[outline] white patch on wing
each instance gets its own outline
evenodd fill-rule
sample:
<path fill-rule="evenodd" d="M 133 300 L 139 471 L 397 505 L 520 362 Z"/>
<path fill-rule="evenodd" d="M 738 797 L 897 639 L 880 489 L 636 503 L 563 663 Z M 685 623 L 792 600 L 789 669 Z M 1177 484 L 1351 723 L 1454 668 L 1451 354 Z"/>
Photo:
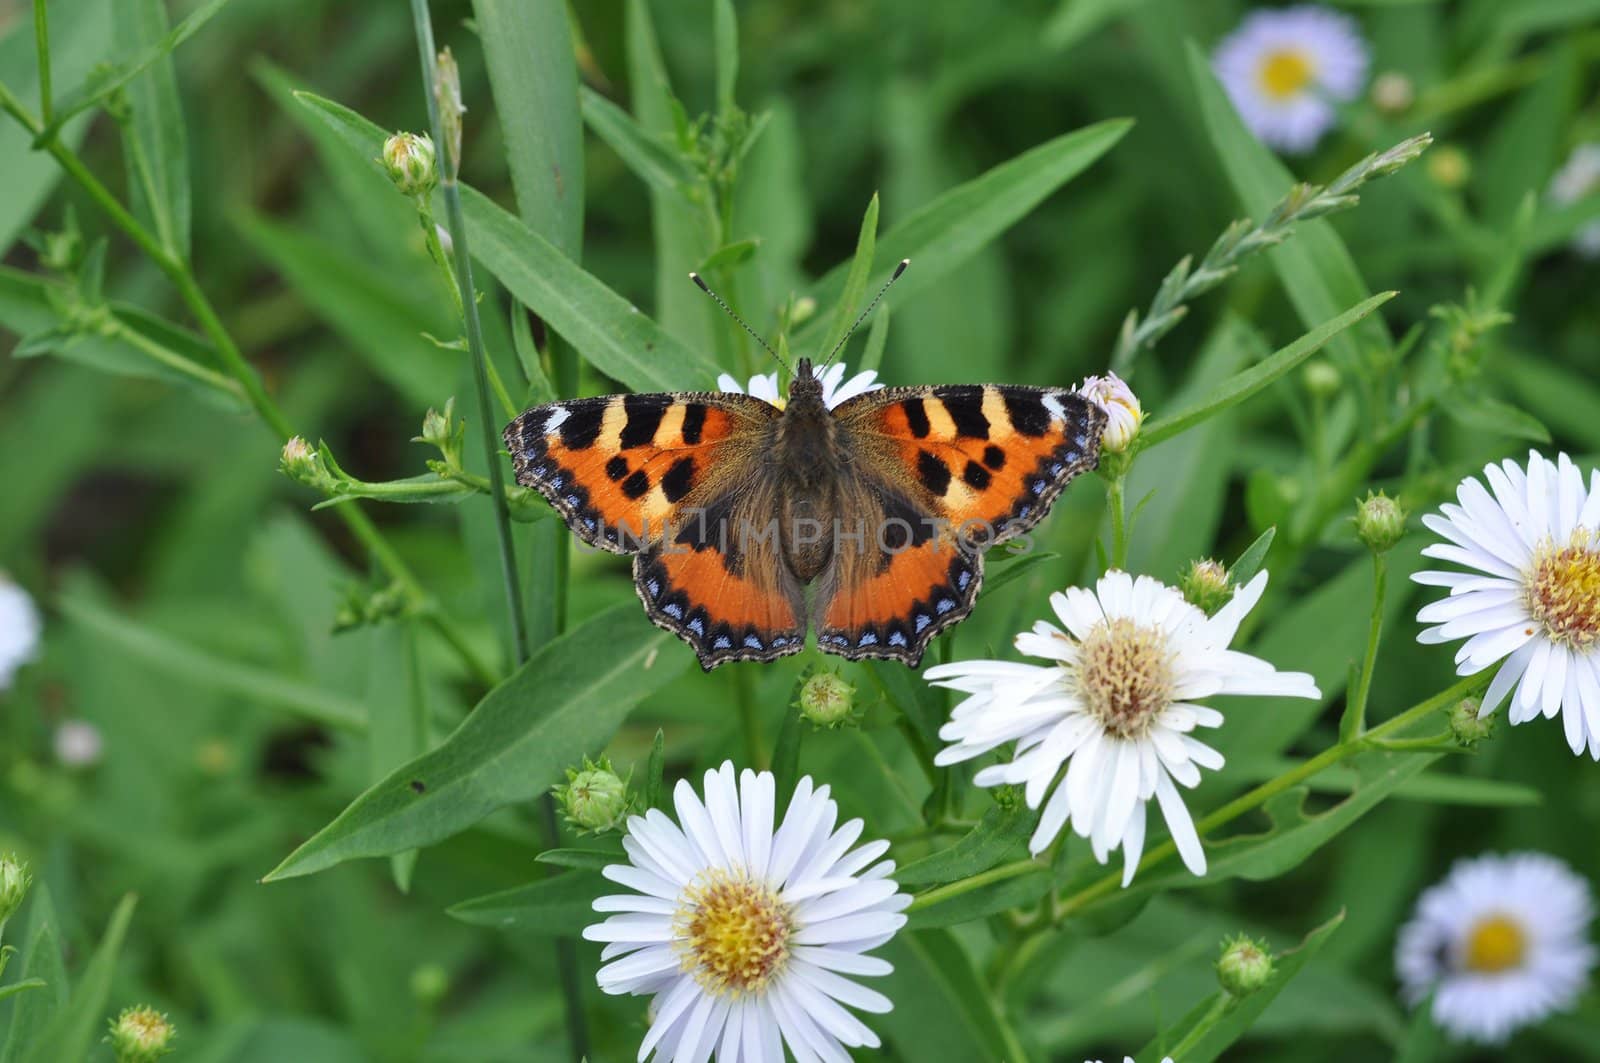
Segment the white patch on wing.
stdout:
<path fill-rule="evenodd" d="M 570 415 L 569 410 L 564 407 L 557 407 L 548 416 L 541 429 L 542 434 L 548 435 L 555 433 Z"/>

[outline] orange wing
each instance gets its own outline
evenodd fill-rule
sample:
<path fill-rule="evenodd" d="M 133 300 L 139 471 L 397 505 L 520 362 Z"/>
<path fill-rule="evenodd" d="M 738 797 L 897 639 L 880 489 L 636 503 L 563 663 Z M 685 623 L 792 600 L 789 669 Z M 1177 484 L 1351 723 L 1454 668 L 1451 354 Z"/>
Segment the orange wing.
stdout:
<path fill-rule="evenodd" d="M 852 527 L 861 513 L 868 528 L 892 529 L 888 534 L 840 539 L 815 605 L 821 649 L 850 658 L 890 657 L 916 667 L 932 638 L 970 613 L 982 583 L 982 550 L 1033 528 L 1071 478 L 1096 465 L 1106 418 L 1098 406 L 1073 392 L 1060 389 L 975 385 L 878 390 L 845 402 L 836 411 L 845 446 L 856 458 L 840 490 L 840 509 Z"/>

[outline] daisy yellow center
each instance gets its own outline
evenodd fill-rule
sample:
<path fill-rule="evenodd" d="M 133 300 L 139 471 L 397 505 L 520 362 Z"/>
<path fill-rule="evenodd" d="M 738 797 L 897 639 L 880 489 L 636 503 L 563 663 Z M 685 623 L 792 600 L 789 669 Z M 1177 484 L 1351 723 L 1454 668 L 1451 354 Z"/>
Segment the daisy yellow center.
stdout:
<path fill-rule="evenodd" d="M 1516 968 L 1522 964 L 1527 944 L 1526 934 L 1519 923 L 1504 915 L 1492 914 L 1478 921 L 1469 931 L 1463 957 L 1465 968 L 1476 973 L 1493 974 Z"/>
<path fill-rule="evenodd" d="M 1559 548 L 1551 544 L 1536 552 L 1526 583 L 1527 606 L 1532 617 L 1541 624 L 1550 640 L 1586 651 L 1600 641 L 1600 537 L 1580 528 L 1567 546 Z"/>
<path fill-rule="evenodd" d="M 1302 93 L 1312 82 L 1315 72 L 1315 67 L 1308 53 L 1303 50 L 1294 48 L 1283 48 L 1266 53 L 1262 58 L 1258 73 L 1260 88 L 1270 98 L 1280 103 Z"/>
<path fill-rule="evenodd" d="M 1076 671 L 1077 692 L 1090 714 L 1099 721 L 1107 733 L 1120 739 L 1143 736 L 1155 716 L 1171 703 L 1174 680 L 1171 656 L 1164 633 L 1157 628 L 1140 625 L 1125 617 L 1103 622 L 1082 641 Z"/>
<path fill-rule="evenodd" d="M 789 955 L 789 941 L 795 929 L 792 912 L 773 889 L 742 874 L 734 874 L 721 869 L 710 869 L 683 893 L 675 919 L 675 930 L 683 969 L 692 973 L 700 984 L 710 992 L 738 997 L 763 991 L 774 975 L 781 971 Z"/>

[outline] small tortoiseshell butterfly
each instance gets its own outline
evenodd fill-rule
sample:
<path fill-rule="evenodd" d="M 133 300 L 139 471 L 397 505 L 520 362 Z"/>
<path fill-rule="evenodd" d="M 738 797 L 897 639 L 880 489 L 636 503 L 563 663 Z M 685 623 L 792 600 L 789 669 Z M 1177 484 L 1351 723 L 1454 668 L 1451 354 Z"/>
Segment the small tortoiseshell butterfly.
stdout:
<path fill-rule="evenodd" d="M 983 551 L 1035 526 L 1070 479 L 1097 464 L 1106 415 L 1095 403 L 1068 389 L 997 385 L 902 387 L 865 392 L 829 409 L 810 360 L 800 360 L 783 407 L 735 392 L 683 392 L 595 397 L 545 404 L 522 413 L 503 431 L 519 483 L 539 490 L 583 542 L 614 553 L 632 554 L 636 589 L 651 620 L 690 643 L 705 671 L 735 659 L 769 661 L 804 649 L 808 624 L 815 624 L 820 649 L 851 659 L 894 658 L 916 667 L 933 636 L 969 615 L 982 581 Z"/>

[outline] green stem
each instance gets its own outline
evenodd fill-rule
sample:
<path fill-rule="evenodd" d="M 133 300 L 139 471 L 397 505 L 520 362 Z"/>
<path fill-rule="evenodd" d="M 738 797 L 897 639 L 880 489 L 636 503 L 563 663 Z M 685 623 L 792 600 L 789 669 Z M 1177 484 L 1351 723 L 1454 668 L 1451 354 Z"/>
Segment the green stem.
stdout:
<path fill-rule="evenodd" d="M 1374 601 L 1370 619 L 1367 645 L 1359 680 L 1341 723 L 1340 734 L 1341 741 L 1348 742 L 1362 735 L 1365 729 L 1365 717 L 1378 653 L 1383 621 L 1387 579 L 1387 563 L 1384 554 L 1374 551 Z"/>
<path fill-rule="evenodd" d="M 762 732 L 753 685 L 752 669 L 735 667 L 734 674 L 736 697 L 748 764 L 758 771 L 766 770 L 770 765 L 769 752 L 762 736 Z"/>
<path fill-rule="evenodd" d="M 34 0 L 33 8 L 41 107 L 44 125 L 48 125 L 53 118 L 53 101 L 47 5 L 47 0 Z"/>
<path fill-rule="evenodd" d="M 1226 1010 L 1231 1006 L 1233 999 L 1226 992 L 1216 994 L 1205 1016 L 1193 1026 L 1185 1038 L 1166 1052 L 1167 1057 L 1176 1060 L 1182 1059 L 1184 1053 L 1209 1034 L 1212 1028 Z"/>
<path fill-rule="evenodd" d="M 1125 510 L 1125 470 L 1118 470 L 1111 478 L 1108 489 L 1108 498 L 1111 514 L 1112 547 L 1111 556 L 1111 569 L 1121 569 L 1125 567 L 1128 547 L 1128 537 Z"/>
<path fill-rule="evenodd" d="M 203 382 L 240 399 L 245 399 L 243 390 L 235 379 L 207 368 L 186 357 L 171 350 L 118 320 L 114 319 L 115 323 L 115 335 L 123 342 L 139 350 L 156 362 L 184 375 Z"/>
<path fill-rule="evenodd" d="M 228 373 L 238 382 L 251 406 L 279 438 L 285 441 L 296 434 L 282 411 L 266 392 L 260 380 L 231 337 L 185 263 L 173 256 L 115 197 L 59 139 L 51 136 L 42 145 L 96 206 L 144 252 L 168 278 L 213 345 Z M 336 514 L 354 536 L 368 547 L 379 564 L 421 605 L 430 625 L 456 650 L 480 682 L 493 686 L 500 677 L 478 656 L 455 621 L 438 610 L 413 573 L 387 543 L 369 517 L 355 505 L 337 507 Z M 29 113 L 8 87 L 0 82 L 0 107 L 37 137 L 45 125 Z"/>

